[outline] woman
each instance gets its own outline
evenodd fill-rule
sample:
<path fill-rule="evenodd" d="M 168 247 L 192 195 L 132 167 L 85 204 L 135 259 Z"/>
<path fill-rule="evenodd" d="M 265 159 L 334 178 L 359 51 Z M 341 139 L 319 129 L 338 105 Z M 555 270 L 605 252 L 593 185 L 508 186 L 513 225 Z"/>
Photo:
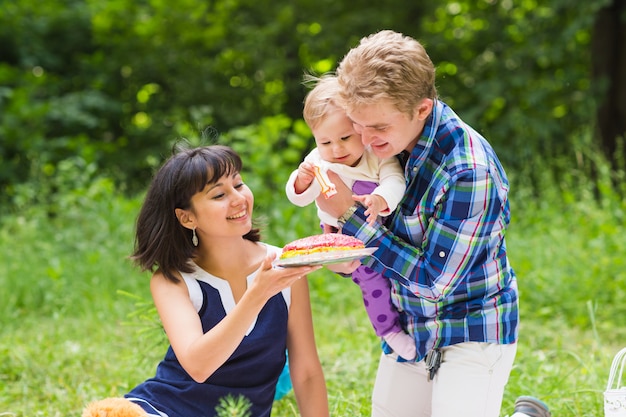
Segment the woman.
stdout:
<path fill-rule="evenodd" d="M 250 414 L 256 416 L 270 416 L 277 381 L 285 363 L 287 350 L 291 375 L 297 402 L 302 416 L 329 416 L 328 403 L 324 377 L 315 346 L 307 280 L 301 278 L 320 267 L 273 268 L 272 263 L 281 248 L 260 242 L 259 229 L 253 227 L 253 194 L 241 178 L 242 160 L 233 150 L 224 146 L 215 145 L 180 151 L 166 162 L 153 179 L 137 221 L 136 244 L 133 259 L 144 270 L 153 270 L 150 289 L 170 346 L 155 375 L 130 391 L 125 397 L 145 410 L 149 415 L 175 417 L 198 417 L 213 416 L 221 398 L 243 396 L 251 403 Z"/>

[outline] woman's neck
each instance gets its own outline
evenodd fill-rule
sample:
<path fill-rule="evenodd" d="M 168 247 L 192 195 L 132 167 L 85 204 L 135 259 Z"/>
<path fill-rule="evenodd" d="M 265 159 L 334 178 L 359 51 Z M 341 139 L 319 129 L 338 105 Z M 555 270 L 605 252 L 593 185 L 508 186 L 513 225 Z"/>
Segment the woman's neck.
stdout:
<path fill-rule="evenodd" d="M 211 245 L 206 245 L 201 247 L 198 255 L 193 261 L 200 267 L 211 274 L 226 280 L 235 279 L 242 277 L 246 277 L 257 269 L 265 257 L 266 250 L 264 246 L 243 238 L 240 240 L 216 242 Z"/>

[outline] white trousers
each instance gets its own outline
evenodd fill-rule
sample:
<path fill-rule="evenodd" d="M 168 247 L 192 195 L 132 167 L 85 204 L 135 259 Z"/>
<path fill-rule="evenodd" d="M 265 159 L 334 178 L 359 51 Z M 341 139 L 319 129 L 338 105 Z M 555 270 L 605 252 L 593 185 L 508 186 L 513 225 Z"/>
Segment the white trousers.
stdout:
<path fill-rule="evenodd" d="M 505 386 L 512 368 L 517 348 L 517 344 L 503 345 L 488 343 L 467 342 L 442 348 L 442 363 L 433 380 L 429 382 L 424 362 L 396 362 L 396 355 L 381 355 L 372 396 L 372 417 L 449 417 L 453 416 L 474 417 L 499 417 Z"/>

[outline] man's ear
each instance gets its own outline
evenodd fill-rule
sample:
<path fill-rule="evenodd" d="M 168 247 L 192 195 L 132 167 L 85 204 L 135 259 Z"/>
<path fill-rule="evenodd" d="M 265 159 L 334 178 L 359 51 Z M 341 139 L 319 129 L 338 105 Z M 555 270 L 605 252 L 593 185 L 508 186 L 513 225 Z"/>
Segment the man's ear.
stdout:
<path fill-rule="evenodd" d="M 195 228 L 196 227 L 195 222 L 193 216 L 188 210 L 184 210 L 176 207 L 175 212 L 176 216 L 179 222 L 182 226 L 191 230 Z"/>
<path fill-rule="evenodd" d="M 418 103 L 415 114 L 419 120 L 424 120 L 428 118 L 428 117 L 431 113 L 434 105 L 434 101 L 431 99 L 425 98 L 427 99 L 423 99 Z"/>

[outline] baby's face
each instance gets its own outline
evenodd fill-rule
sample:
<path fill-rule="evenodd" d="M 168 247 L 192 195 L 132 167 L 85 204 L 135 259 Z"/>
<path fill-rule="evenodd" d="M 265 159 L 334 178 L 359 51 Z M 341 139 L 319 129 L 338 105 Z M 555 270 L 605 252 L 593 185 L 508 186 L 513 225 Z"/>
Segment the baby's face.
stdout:
<path fill-rule="evenodd" d="M 312 130 L 317 146 L 321 158 L 327 162 L 338 163 L 351 166 L 357 165 L 363 153 L 365 148 L 361 140 L 361 136 L 356 133 L 350 120 L 342 110 L 336 110 L 330 114 Z"/>

